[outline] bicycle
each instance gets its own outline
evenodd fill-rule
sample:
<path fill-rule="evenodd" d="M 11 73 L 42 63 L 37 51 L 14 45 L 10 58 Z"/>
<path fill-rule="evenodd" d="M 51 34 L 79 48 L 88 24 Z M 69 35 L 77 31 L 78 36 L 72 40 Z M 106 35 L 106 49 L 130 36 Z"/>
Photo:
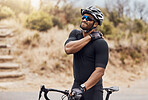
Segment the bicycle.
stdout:
<path fill-rule="evenodd" d="M 49 88 L 50 89 L 45 88 L 44 84 L 43 87 L 42 85 L 39 93 L 39 99 L 37 100 L 41 100 L 40 99 L 42 95 L 42 92 L 44 92 L 44 97 L 46 100 L 50 100 L 47 95 L 48 93 L 48 92 L 52 91 L 62 93 L 63 95 L 61 98 L 61 100 L 64 100 L 65 97 L 69 97 L 69 90 L 65 90 L 65 91 L 55 89 Z M 107 93 L 105 100 L 109 100 L 110 94 L 113 94 L 111 93 L 119 91 L 119 87 L 115 86 L 107 88 L 103 88 L 103 91 L 104 89 Z M 74 97 L 70 99 L 72 100 L 77 100 L 74 98 Z"/>

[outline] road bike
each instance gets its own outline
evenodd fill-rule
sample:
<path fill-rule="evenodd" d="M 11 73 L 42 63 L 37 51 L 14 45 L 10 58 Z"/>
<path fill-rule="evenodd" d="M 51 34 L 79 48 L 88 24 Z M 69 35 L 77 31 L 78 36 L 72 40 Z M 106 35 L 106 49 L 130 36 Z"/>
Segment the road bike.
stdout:
<path fill-rule="evenodd" d="M 39 93 L 39 97 L 38 100 L 40 100 L 42 95 L 42 92 L 44 92 L 44 96 L 45 100 L 50 100 L 50 99 L 47 94 L 49 94 L 47 93 L 53 91 L 54 92 L 58 92 L 64 94 L 61 96 L 61 100 L 64 100 L 67 96 L 67 98 L 70 97 L 69 92 L 69 90 L 65 90 L 65 91 L 55 89 L 49 88 L 50 89 L 46 88 L 45 88 L 44 84 L 43 87 L 42 85 Z M 119 87 L 115 86 L 107 88 L 103 88 L 103 90 L 105 90 L 107 92 L 105 100 L 109 100 L 110 94 L 112 94 L 114 92 L 119 91 Z M 73 97 L 72 96 L 70 100 L 77 100 Z M 68 98 L 68 100 L 69 100 L 69 99 Z"/>

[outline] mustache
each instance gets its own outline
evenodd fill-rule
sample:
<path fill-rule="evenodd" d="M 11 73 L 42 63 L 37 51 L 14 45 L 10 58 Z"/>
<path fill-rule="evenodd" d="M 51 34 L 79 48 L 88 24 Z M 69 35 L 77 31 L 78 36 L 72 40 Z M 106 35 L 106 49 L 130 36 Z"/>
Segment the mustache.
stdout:
<path fill-rule="evenodd" d="M 84 23 L 88 25 L 89 24 L 84 21 L 82 21 L 81 24 Z"/>

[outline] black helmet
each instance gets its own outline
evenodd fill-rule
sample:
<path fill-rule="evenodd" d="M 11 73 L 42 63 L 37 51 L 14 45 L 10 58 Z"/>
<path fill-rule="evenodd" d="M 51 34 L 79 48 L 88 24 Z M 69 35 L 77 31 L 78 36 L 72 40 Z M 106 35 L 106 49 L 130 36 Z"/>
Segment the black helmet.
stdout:
<path fill-rule="evenodd" d="M 95 7 L 91 6 L 85 9 L 81 9 L 81 15 L 83 16 L 85 14 L 91 14 L 93 16 L 100 26 L 102 25 L 103 19 L 104 19 L 103 14 L 100 9 L 99 9 Z"/>

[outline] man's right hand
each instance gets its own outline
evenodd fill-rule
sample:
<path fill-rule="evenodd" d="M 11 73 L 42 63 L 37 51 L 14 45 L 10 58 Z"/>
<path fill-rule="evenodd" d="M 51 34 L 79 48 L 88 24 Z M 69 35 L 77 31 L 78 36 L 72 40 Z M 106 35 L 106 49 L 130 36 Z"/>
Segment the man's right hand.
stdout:
<path fill-rule="evenodd" d="M 93 33 L 89 34 L 91 38 L 92 41 L 97 39 L 102 38 L 102 34 L 98 32 L 91 32 Z"/>
<path fill-rule="evenodd" d="M 82 96 L 83 92 L 83 90 L 79 88 L 76 88 L 72 89 L 71 94 L 70 92 L 71 98 L 73 98 L 74 96 L 75 100 L 80 100 Z M 73 100 L 74 99 L 72 99 L 72 100 Z"/>

